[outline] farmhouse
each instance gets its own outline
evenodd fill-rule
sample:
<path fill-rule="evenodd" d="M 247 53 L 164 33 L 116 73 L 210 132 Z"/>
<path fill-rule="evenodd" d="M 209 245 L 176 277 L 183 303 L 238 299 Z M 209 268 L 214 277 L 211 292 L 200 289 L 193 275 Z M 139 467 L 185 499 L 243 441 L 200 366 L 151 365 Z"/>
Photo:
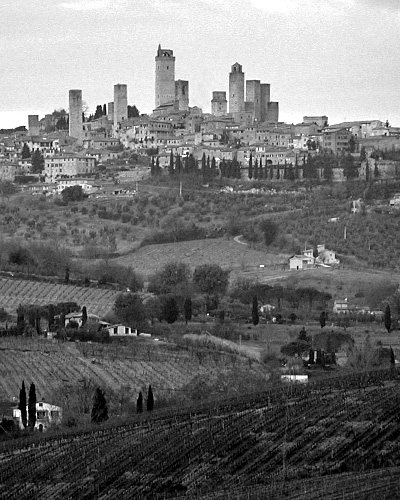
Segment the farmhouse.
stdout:
<path fill-rule="evenodd" d="M 69 325 L 71 323 L 76 323 L 79 329 L 82 325 L 82 315 L 83 315 L 82 311 L 74 311 L 76 312 L 72 312 L 65 315 L 65 327 Z M 92 321 L 99 322 L 100 318 L 100 317 L 94 314 L 88 313 L 87 314 L 87 319 Z"/>
<path fill-rule="evenodd" d="M 347 314 L 349 311 L 349 304 L 347 298 L 343 299 L 345 300 L 335 300 L 334 303 L 333 309 L 333 313 L 340 314 Z"/>
<path fill-rule="evenodd" d="M 138 334 L 137 330 L 130 327 L 125 326 L 121 324 L 116 324 L 112 325 L 109 325 L 103 328 L 109 332 L 110 337 L 120 337 L 125 336 L 123 337 L 130 336 L 130 337 L 135 336 L 135 338 Z"/>
<path fill-rule="evenodd" d="M 297 270 L 301 270 L 313 268 L 315 263 L 315 259 L 313 256 L 305 255 L 293 255 L 289 260 L 289 268 L 292 269 Z"/>
<path fill-rule="evenodd" d="M 43 401 L 36 402 L 36 418 L 35 429 L 41 431 L 46 430 L 49 426 L 53 425 L 57 425 L 61 423 L 62 417 L 62 411 L 59 406 L 53 405 Z M 14 422 L 18 425 L 20 429 L 24 428 L 22 421 L 21 414 L 21 410 L 17 408 L 13 408 L 13 416 Z M 26 409 L 28 416 L 28 405 Z"/>

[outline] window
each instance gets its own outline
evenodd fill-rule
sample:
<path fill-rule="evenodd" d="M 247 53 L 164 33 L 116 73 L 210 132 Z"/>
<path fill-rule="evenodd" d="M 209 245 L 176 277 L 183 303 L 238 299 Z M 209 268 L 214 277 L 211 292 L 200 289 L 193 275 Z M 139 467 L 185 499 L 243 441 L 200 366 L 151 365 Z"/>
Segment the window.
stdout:
<path fill-rule="evenodd" d="M 118 327 L 114 327 L 114 328 L 113 331 L 114 329 L 114 334 L 118 334 Z"/>
<path fill-rule="evenodd" d="M 37 411 L 37 419 L 42 419 L 46 418 L 46 416 L 47 412 L 45 411 Z"/>
<path fill-rule="evenodd" d="M 52 412 L 51 410 L 51 417 L 54 418 L 59 418 L 59 411 L 57 411 L 53 410 Z"/>
<path fill-rule="evenodd" d="M 129 331 L 129 327 L 125 327 L 125 334 L 129 334 L 130 332 Z"/>

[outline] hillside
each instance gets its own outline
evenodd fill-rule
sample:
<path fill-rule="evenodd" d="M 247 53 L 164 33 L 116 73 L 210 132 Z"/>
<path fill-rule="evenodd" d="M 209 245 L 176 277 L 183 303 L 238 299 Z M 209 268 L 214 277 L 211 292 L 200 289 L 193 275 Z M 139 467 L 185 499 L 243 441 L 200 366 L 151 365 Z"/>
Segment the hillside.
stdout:
<path fill-rule="evenodd" d="M 11 314 L 15 315 L 17 307 L 21 304 L 26 304 L 45 305 L 50 303 L 54 304 L 58 302 L 75 302 L 81 306 L 85 306 L 90 313 L 103 316 L 109 312 L 112 308 L 119 292 L 113 290 L 89 288 L 70 285 L 48 283 L 15 279 L 6 279 L 0 278 L 0 307 L 2 307 Z"/>
<path fill-rule="evenodd" d="M 156 499 L 177 497 L 211 499 L 336 499 L 349 498 L 369 500 L 380 498 L 397 498 L 400 492 L 400 458 L 399 423 L 400 398 L 397 381 L 382 381 L 390 376 L 389 372 L 371 372 L 368 376 L 362 375 L 334 379 L 307 387 L 280 388 L 229 400 L 221 400 L 218 404 L 193 407 L 189 409 L 133 416 L 130 422 L 117 426 L 105 425 L 96 429 L 52 436 L 37 435 L 34 442 L 8 442 L 0 445 L 0 493 L 9 498 L 30 498 L 41 495 L 47 498 L 69 498 L 80 499 L 97 497 L 103 499 Z"/>
<path fill-rule="evenodd" d="M 232 275 L 247 274 L 254 274 L 261 278 L 266 277 L 273 277 L 281 273 L 282 262 L 286 262 L 288 255 L 264 252 L 253 249 L 246 245 L 232 239 L 222 238 L 200 240 L 144 246 L 134 252 L 112 260 L 113 262 L 132 267 L 139 272 L 146 276 L 153 274 L 168 262 L 174 260 L 188 264 L 192 270 L 199 265 L 214 263 L 219 265 L 225 269 L 232 269 Z M 259 268 L 263 264 L 266 268 Z"/>
<path fill-rule="evenodd" d="M 265 376 L 265 370 L 260 363 L 253 361 L 250 368 L 247 358 L 217 349 L 207 352 L 198 348 L 191 349 L 149 339 L 134 338 L 125 344 L 117 342 L 111 344 L 61 343 L 52 340 L 11 337 L 0 337 L 0 400 L 9 400 L 18 396 L 22 380 L 35 383 L 38 398 L 49 400 L 60 395 L 56 393 L 64 386 L 76 387 L 84 381 L 103 388 L 108 396 L 112 392 L 117 392 L 126 385 L 136 396 L 139 391 L 151 384 L 157 398 L 166 397 L 172 392 L 180 389 L 197 376 L 216 377 L 235 371 L 238 377 L 244 369 L 249 376 Z"/>

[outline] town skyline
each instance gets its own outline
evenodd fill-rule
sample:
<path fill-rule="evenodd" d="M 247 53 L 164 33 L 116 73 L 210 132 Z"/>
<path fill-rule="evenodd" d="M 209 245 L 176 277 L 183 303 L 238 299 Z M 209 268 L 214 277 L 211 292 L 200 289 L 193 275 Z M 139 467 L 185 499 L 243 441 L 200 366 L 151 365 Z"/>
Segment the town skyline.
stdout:
<path fill-rule="evenodd" d="M 280 103 L 280 121 L 299 123 L 304 115 L 327 115 L 331 124 L 347 120 L 378 119 L 400 125 L 400 112 L 397 108 L 400 84 L 400 73 L 395 69 L 400 46 L 400 7 L 397 1 L 339 0 L 333 5 L 321 0 L 317 12 L 310 1 L 275 0 L 235 2 L 200 0 L 184 3 L 180 0 L 146 3 L 138 1 L 133 8 L 125 0 L 59 1 L 50 4 L 40 0 L 32 0 L 21 9 L 25 2 L 19 0 L 1 5 L 0 12 L 5 22 L 0 37 L 3 47 L 0 63 L 10 69 L 0 75 L 0 128 L 11 128 L 21 125 L 27 126 L 28 114 L 44 115 L 60 108 L 68 109 L 68 89 L 81 88 L 90 112 L 94 112 L 96 105 L 113 101 L 113 84 L 122 83 L 128 85 L 128 103 L 137 106 L 140 112 L 150 114 L 154 108 L 154 60 L 158 45 L 173 50 L 176 58 L 176 78 L 190 81 L 190 106 L 198 106 L 206 113 L 211 112 L 212 91 L 228 91 L 228 74 L 235 61 L 242 65 L 246 80 L 256 78 L 271 84 L 274 99 Z"/>

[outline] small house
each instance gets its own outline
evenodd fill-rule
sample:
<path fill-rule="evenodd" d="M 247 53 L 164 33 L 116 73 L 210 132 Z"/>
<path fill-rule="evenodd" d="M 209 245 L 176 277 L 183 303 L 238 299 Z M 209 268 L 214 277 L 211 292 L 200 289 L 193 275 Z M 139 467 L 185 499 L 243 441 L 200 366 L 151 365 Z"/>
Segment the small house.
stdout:
<path fill-rule="evenodd" d="M 61 407 L 54 405 L 48 403 L 43 401 L 36 402 L 36 421 L 34 429 L 41 431 L 45 431 L 49 426 L 53 425 L 57 425 L 61 423 L 62 417 L 62 412 Z M 18 408 L 13 408 L 13 416 L 14 422 L 18 425 L 20 429 L 24 428 L 22 421 L 21 414 L 21 410 Z M 28 405 L 26 409 L 28 416 Z"/>
<path fill-rule="evenodd" d="M 313 268 L 315 263 L 315 259 L 313 256 L 301 255 L 293 255 L 289 260 L 289 268 L 292 269 L 297 270 L 301 270 Z"/>
<path fill-rule="evenodd" d="M 105 327 L 104 329 L 108 331 L 111 338 L 112 337 L 132 337 L 132 336 L 136 337 L 138 334 L 137 329 L 134 329 L 128 326 L 125 326 L 121 324 L 113 324 L 115 325 L 110 325 Z"/>
<path fill-rule="evenodd" d="M 78 329 L 82 326 L 82 318 L 83 314 L 82 311 L 74 311 L 76 312 L 72 312 L 65 315 L 65 327 L 67 327 L 70 323 L 75 324 L 73 323 L 77 324 Z M 89 321 L 93 321 L 98 323 L 100 319 L 100 317 L 94 314 L 88 313 L 87 314 L 87 320 Z"/>
<path fill-rule="evenodd" d="M 335 300 L 334 303 L 333 309 L 333 313 L 338 314 L 345 314 L 349 313 L 349 304 L 347 298 L 343 300 Z"/>

